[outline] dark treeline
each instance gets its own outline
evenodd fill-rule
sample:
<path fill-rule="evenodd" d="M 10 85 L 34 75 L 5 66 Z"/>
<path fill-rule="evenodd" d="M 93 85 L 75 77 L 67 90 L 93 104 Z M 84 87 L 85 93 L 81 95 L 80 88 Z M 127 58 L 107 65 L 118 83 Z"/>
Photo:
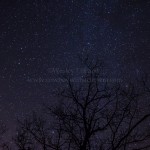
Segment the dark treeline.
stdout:
<path fill-rule="evenodd" d="M 71 76 L 68 75 L 64 76 L 66 85 L 55 95 L 61 100 L 61 105 L 58 101 L 58 105 L 51 106 L 45 105 L 43 107 L 47 117 L 44 115 L 41 117 L 34 113 L 31 117 L 28 117 L 24 120 L 18 120 L 17 134 L 13 137 L 13 141 L 16 148 L 12 148 L 5 142 L 1 143 L 1 149 L 6 150 L 14 149 L 19 150 L 90 150 L 143 150 L 150 149 L 150 129 L 149 131 L 150 112 L 148 100 L 144 100 L 149 98 L 150 90 L 147 77 L 142 78 L 135 83 L 130 82 L 126 87 L 123 82 L 117 83 L 103 83 L 99 82 L 99 78 L 102 78 L 101 72 L 102 70 L 102 65 L 97 61 L 91 61 L 87 58 L 81 61 L 86 67 L 88 71 L 82 78 L 87 80 L 85 82 L 75 83 L 71 81 Z M 0 135 L 7 134 L 5 127 L 1 126 Z M 147 101 L 146 106 L 143 101 Z M 52 119 L 47 118 L 48 116 Z M 100 71 L 93 71 L 98 70 Z"/>

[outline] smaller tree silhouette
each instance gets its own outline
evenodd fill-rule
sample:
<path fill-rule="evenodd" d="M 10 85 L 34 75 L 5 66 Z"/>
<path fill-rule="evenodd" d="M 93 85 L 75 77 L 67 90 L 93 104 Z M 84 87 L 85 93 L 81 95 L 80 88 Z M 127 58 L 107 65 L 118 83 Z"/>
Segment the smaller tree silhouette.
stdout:
<path fill-rule="evenodd" d="M 55 139 L 53 135 L 54 133 L 54 132 L 48 125 L 46 121 L 46 120 L 43 119 L 43 117 L 39 117 L 34 113 L 32 117 L 30 118 L 25 119 L 23 122 L 19 121 L 20 133 L 22 134 L 18 134 L 16 139 L 15 140 L 16 145 L 21 149 L 19 150 L 28 150 L 28 149 L 24 147 L 28 147 L 32 150 L 33 148 L 33 143 L 39 148 L 45 150 L 52 149 L 56 150 L 60 150 L 61 145 L 60 141 L 61 135 L 61 129 L 57 130 L 57 132 L 55 132 L 55 136 L 57 134 L 58 139 Z M 32 149 L 31 147 L 32 145 Z"/>
<path fill-rule="evenodd" d="M 34 145 L 33 141 L 34 141 L 31 136 L 27 131 L 22 128 L 23 129 L 18 130 L 16 134 L 17 134 L 15 138 L 14 139 L 15 145 L 17 146 L 18 150 L 34 150 Z"/>

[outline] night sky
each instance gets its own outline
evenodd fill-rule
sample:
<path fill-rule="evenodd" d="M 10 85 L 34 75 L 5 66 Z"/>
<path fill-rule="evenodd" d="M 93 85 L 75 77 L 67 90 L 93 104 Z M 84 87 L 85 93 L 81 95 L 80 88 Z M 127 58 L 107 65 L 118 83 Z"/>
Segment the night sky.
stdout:
<path fill-rule="evenodd" d="M 52 102 L 56 99 L 52 97 L 51 91 L 55 88 L 56 83 L 50 82 L 39 82 L 39 79 L 50 79 L 52 75 L 50 70 L 54 68 L 64 69 L 67 65 L 73 68 L 77 68 L 80 63 L 77 56 L 81 54 L 89 54 L 93 56 L 97 56 L 105 62 L 107 67 L 111 70 L 111 74 L 113 78 L 117 78 L 124 79 L 124 77 L 128 78 L 131 80 L 143 73 L 149 73 L 150 63 L 150 1 L 148 0 L 13 0 L 0 0 L 0 113 L 0 119 L 7 124 L 11 131 L 16 127 L 16 118 L 22 118 L 34 110 L 41 109 L 41 103 Z"/>

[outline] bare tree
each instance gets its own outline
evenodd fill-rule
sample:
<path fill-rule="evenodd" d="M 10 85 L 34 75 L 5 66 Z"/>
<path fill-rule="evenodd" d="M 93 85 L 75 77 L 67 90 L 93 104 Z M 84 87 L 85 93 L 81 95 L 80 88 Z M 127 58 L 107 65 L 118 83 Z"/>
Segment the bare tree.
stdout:
<path fill-rule="evenodd" d="M 88 69 L 87 73 L 81 80 L 82 82 L 78 83 L 72 82 L 72 78 L 67 76 L 65 79 L 66 83 L 66 87 L 58 94 L 62 99 L 61 106 L 47 107 L 47 113 L 54 117 L 51 121 L 52 126 L 48 125 L 45 120 L 43 120 L 33 117 L 33 120 L 31 122 L 29 119 L 20 124 L 21 128 L 25 131 L 29 133 L 36 142 L 40 144 L 43 150 L 87 150 L 113 150 L 148 149 L 150 145 L 148 145 L 148 141 L 150 137 L 150 134 L 148 130 L 148 122 L 147 122 L 150 118 L 150 112 L 143 110 L 142 102 L 148 92 L 143 88 L 133 84 L 129 84 L 127 88 L 121 83 L 113 85 L 111 84 L 100 82 L 101 76 L 101 65 L 97 62 L 91 62 L 88 58 L 83 61 Z"/>

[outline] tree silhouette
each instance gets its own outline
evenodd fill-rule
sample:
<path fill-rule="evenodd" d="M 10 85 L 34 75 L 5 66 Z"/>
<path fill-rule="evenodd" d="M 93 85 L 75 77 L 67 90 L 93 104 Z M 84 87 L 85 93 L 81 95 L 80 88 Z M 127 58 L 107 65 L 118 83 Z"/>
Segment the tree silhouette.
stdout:
<path fill-rule="evenodd" d="M 30 135 L 41 147 L 41 149 L 46 150 L 131 150 L 129 149 L 136 150 L 148 149 L 150 146 L 148 144 L 150 136 L 150 133 L 148 129 L 148 121 L 150 118 L 150 111 L 144 105 L 144 110 L 142 105 L 144 100 L 149 94 L 148 87 L 145 83 L 145 79 L 142 82 L 144 86 L 139 86 L 136 84 L 129 83 L 127 88 L 123 83 L 118 83 L 116 84 L 100 82 L 101 74 L 101 66 L 98 61 L 90 61 L 88 57 L 82 61 L 86 66 L 88 70 L 85 76 L 82 77 L 82 82 L 78 83 L 72 82 L 72 78 L 68 76 L 65 77 L 66 85 L 64 89 L 59 92 L 58 97 L 61 97 L 61 105 L 51 106 L 46 106 L 47 113 L 53 118 L 50 125 L 44 120 L 35 116 L 31 119 L 28 119 L 24 121 L 19 123 L 20 127 L 25 133 Z"/>
<path fill-rule="evenodd" d="M 23 129 L 21 129 L 17 131 L 17 135 L 14 139 L 14 141 L 16 145 L 18 148 L 18 150 L 34 150 L 34 144 L 31 135 L 22 128 Z"/>

